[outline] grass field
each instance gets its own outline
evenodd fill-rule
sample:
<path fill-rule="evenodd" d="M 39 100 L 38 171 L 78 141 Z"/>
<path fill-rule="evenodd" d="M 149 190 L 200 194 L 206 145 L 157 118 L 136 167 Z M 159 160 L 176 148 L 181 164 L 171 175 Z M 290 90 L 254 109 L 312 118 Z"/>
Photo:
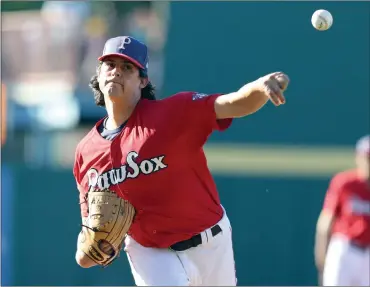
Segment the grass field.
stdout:
<path fill-rule="evenodd" d="M 352 148 L 335 146 L 323 147 L 310 147 L 266 145 L 229 144 L 209 144 L 205 146 L 205 150 L 207 157 L 209 166 L 213 174 L 219 174 L 239 176 L 247 176 L 245 175 L 258 176 L 291 177 L 326 177 L 331 176 L 337 172 L 354 166 L 354 156 Z"/>

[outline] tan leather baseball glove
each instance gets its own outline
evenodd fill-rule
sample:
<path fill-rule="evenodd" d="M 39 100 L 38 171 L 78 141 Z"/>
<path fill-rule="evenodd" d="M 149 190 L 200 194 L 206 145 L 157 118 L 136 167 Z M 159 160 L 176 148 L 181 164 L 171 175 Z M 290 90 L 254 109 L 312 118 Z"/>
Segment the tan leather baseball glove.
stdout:
<path fill-rule="evenodd" d="M 99 265 L 106 266 L 112 263 L 118 256 L 122 248 L 123 242 L 131 225 L 135 215 L 135 209 L 129 202 L 119 197 L 115 192 L 106 189 L 99 191 L 89 191 L 87 196 L 89 213 L 87 220 L 86 225 L 83 225 L 78 244 L 79 249 L 85 253 L 89 258 Z"/>

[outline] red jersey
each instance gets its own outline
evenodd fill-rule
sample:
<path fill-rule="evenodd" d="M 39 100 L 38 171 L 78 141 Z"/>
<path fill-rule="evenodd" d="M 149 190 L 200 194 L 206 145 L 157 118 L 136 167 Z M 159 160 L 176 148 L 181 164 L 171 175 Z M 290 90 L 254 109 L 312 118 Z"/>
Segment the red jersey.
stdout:
<path fill-rule="evenodd" d="M 86 195 L 90 187 L 99 188 L 108 188 L 114 191 L 121 197 L 129 201 L 136 208 L 136 215 L 129 234 L 143 246 L 151 247 L 166 248 L 177 242 L 188 239 L 217 223 L 222 218 L 223 212 L 215 183 L 208 168 L 203 146 L 210 134 L 215 130 L 224 130 L 230 126 L 232 119 L 217 120 L 214 108 L 214 101 L 219 95 L 207 95 L 191 92 L 183 92 L 161 100 L 140 100 L 131 116 L 118 136 L 111 141 L 103 138 L 96 129 L 103 119 L 85 136 L 77 146 L 74 170 L 74 175 L 80 192 L 81 214 L 84 218 L 88 215 Z"/>
<path fill-rule="evenodd" d="M 337 174 L 331 181 L 324 203 L 324 209 L 328 210 L 334 213 L 336 218 L 333 224 L 332 233 L 340 233 L 357 243 L 366 246 L 370 246 L 370 185 L 368 181 L 360 178 L 355 170 L 350 170 Z"/>

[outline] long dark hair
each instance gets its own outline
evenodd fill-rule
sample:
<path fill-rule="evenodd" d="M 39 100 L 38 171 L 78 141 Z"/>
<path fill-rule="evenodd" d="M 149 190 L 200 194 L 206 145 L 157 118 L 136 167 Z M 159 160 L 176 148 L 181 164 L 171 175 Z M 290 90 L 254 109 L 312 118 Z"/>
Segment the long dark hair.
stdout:
<path fill-rule="evenodd" d="M 94 99 L 97 106 L 105 107 L 105 105 L 104 96 L 99 87 L 99 83 L 97 79 L 98 77 L 98 73 L 100 72 L 101 64 L 101 62 L 97 68 L 97 74 L 92 77 L 89 83 L 89 86 L 92 90 L 94 95 Z M 149 81 L 147 85 L 141 91 L 141 98 L 143 99 L 154 100 L 156 99 L 155 94 L 155 86 Z M 146 79 L 147 75 L 143 70 L 139 70 L 139 76 Z"/>

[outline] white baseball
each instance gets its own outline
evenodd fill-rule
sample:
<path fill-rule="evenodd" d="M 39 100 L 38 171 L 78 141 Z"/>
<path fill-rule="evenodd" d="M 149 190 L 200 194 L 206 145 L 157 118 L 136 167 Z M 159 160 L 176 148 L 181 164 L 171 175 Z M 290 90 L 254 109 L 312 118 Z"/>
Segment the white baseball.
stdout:
<path fill-rule="evenodd" d="M 332 26 L 333 22 L 333 18 L 330 12 L 326 10 L 321 9 L 314 12 L 311 19 L 311 22 L 314 28 L 320 31 L 324 31 L 329 29 Z"/>

